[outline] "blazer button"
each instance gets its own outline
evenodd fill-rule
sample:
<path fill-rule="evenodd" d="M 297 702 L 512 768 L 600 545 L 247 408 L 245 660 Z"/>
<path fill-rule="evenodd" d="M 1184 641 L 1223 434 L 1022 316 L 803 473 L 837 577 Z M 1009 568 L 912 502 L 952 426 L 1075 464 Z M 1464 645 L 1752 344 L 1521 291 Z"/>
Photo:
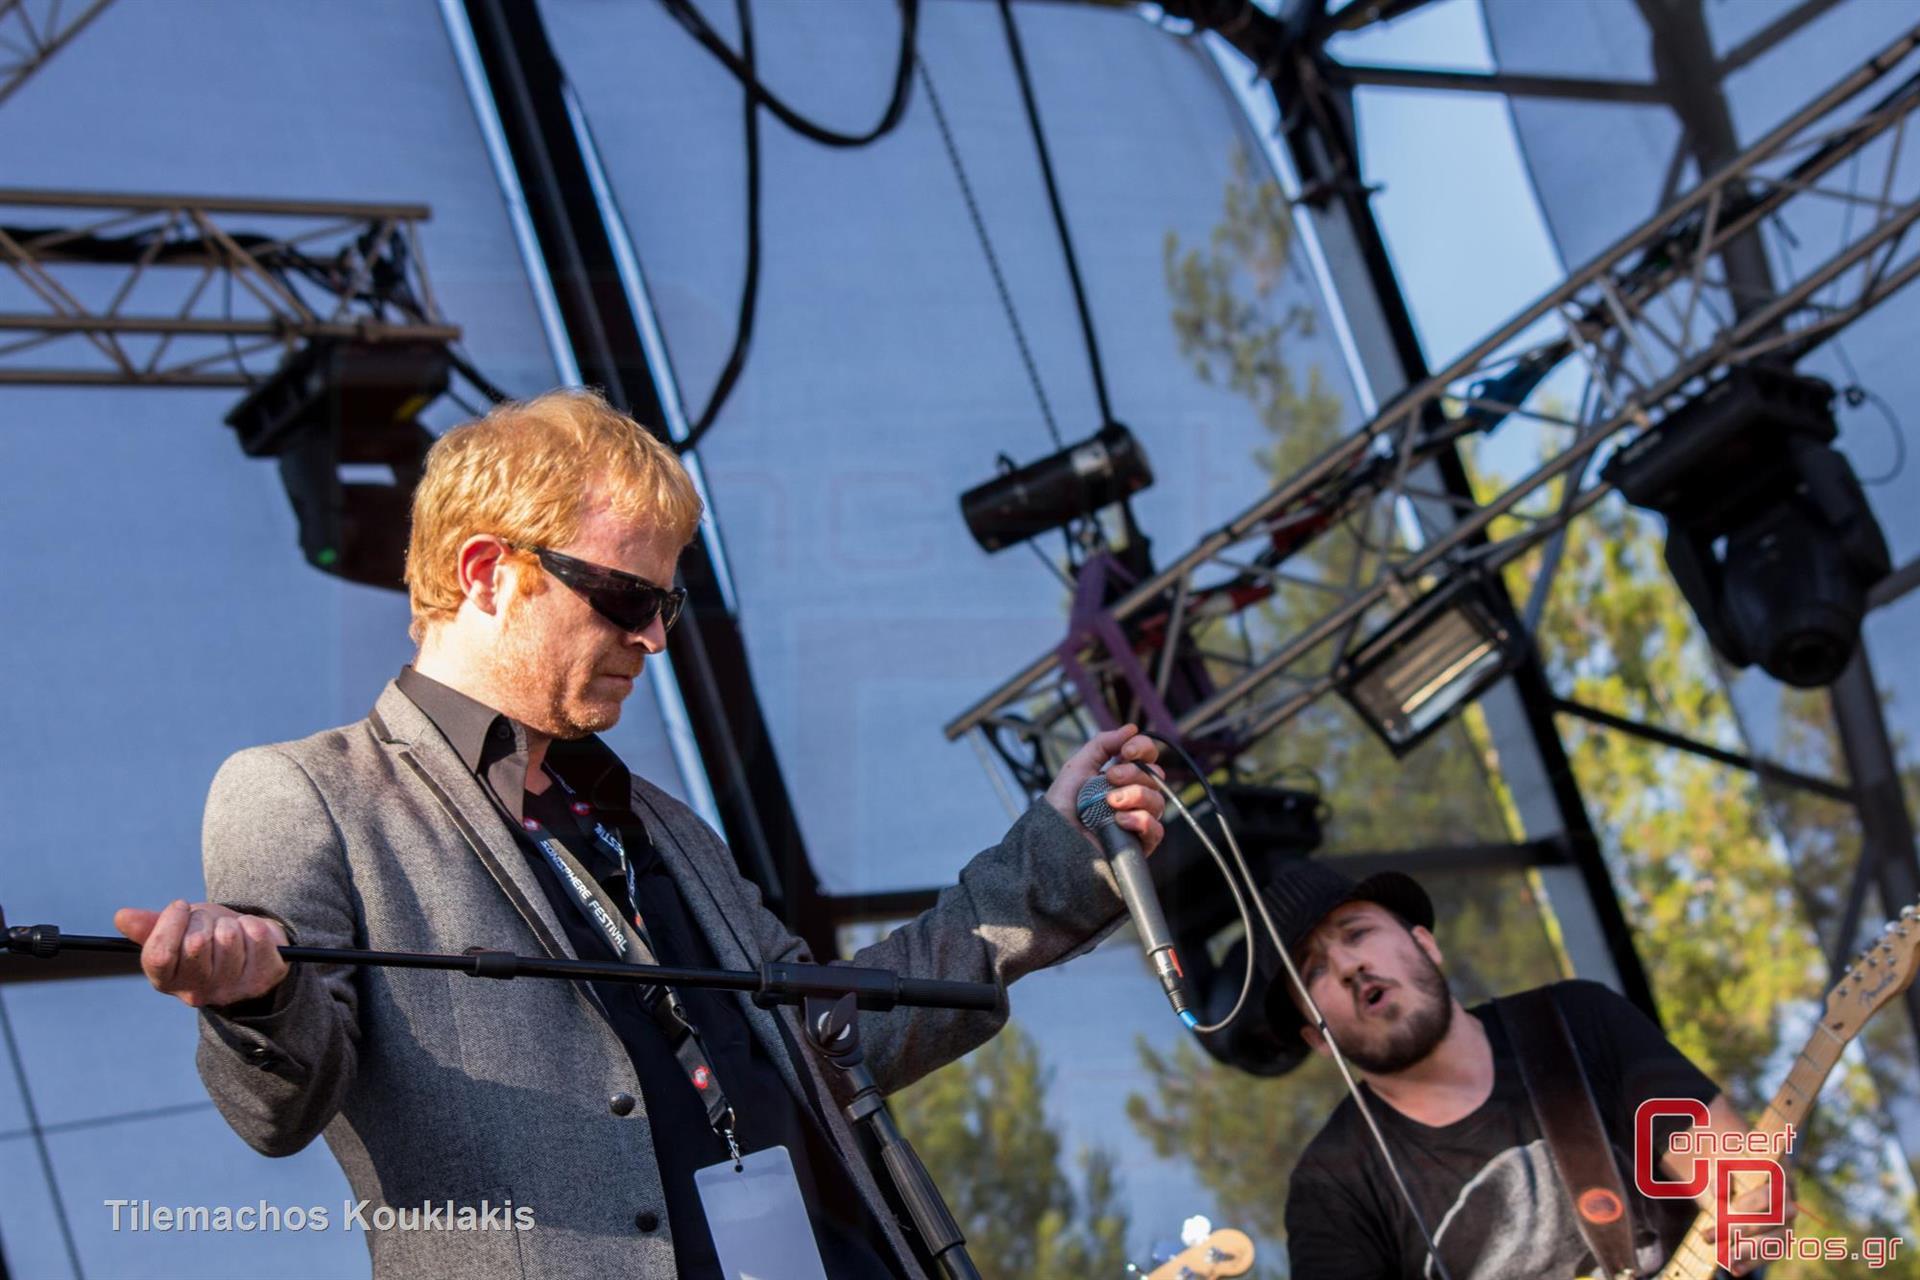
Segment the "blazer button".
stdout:
<path fill-rule="evenodd" d="M 635 1110 L 636 1100 L 629 1092 L 615 1092 L 609 1100 L 609 1108 L 613 1115 L 624 1117 L 629 1115 Z"/>
<path fill-rule="evenodd" d="M 660 1221 L 658 1216 L 654 1211 L 642 1210 L 636 1215 L 635 1222 L 637 1228 L 643 1232 L 650 1233 L 658 1228 Z"/>

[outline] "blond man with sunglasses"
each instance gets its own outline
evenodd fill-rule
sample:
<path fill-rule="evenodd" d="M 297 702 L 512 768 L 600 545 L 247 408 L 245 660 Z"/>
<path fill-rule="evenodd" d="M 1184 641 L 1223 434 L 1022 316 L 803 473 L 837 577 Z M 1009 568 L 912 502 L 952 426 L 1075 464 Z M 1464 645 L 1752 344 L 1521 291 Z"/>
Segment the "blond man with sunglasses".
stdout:
<path fill-rule="evenodd" d="M 719 837 L 684 805 L 628 769 L 595 734 L 610 727 L 683 606 L 675 562 L 696 533 L 702 504 L 674 453 L 592 392 L 569 390 L 504 405 L 439 440 L 416 493 L 407 574 L 418 653 L 360 723 L 233 755 L 213 780 L 203 836 L 208 901 L 118 913 L 153 985 L 200 1010 L 199 1068 L 210 1093 L 237 1133 L 263 1154 L 285 1156 L 324 1134 L 357 1198 L 338 1227 L 364 1227 L 376 1277 L 721 1276 L 700 1170 L 776 1156 L 805 1215 L 792 1249 L 814 1249 L 833 1280 L 924 1275 L 794 1019 L 735 996 L 608 983 L 478 982 L 437 971 L 286 964 L 274 948 L 285 943 L 432 953 L 476 947 L 539 955 L 739 969 L 811 957 L 745 881 Z M 1112 805 L 1150 851 L 1161 839 L 1152 742 L 1127 726 L 1091 740 L 999 844 L 977 855 L 932 909 L 853 960 L 915 976 L 1005 983 L 1078 952 L 1122 913 L 1102 858 L 1072 809 L 1080 785 L 1111 760 Z M 924 1010 L 862 1015 L 867 1063 L 884 1090 L 897 1089 L 987 1040 L 1005 1020 L 1000 1014 Z"/>

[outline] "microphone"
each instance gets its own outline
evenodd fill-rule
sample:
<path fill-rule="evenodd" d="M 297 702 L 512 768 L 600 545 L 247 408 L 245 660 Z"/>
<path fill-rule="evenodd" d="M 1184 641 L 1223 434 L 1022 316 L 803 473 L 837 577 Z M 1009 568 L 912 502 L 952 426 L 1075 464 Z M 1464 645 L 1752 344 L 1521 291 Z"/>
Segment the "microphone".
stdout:
<path fill-rule="evenodd" d="M 1133 920 L 1148 959 L 1178 1017 L 1190 1029 L 1197 1028 L 1197 1018 L 1191 1010 L 1182 982 L 1184 976 L 1137 836 L 1119 825 L 1106 797 L 1113 787 L 1104 773 L 1091 778 L 1078 793 L 1077 808 L 1081 823 L 1096 836 L 1105 850 L 1127 910 Z"/>

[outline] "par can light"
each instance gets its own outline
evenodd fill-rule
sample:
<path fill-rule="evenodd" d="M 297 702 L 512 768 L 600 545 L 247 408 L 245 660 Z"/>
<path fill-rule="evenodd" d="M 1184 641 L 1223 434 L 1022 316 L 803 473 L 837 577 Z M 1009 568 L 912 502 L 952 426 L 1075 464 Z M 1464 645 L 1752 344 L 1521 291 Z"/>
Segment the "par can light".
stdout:
<path fill-rule="evenodd" d="M 961 511 L 970 531 L 984 551 L 992 553 L 1085 518 L 1148 487 L 1154 480 L 1144 451 L 1127 427 L 1111 422 L 1093 436 L 1027 466 L 1014 470 L 967 491 L 960 498 Z"/>

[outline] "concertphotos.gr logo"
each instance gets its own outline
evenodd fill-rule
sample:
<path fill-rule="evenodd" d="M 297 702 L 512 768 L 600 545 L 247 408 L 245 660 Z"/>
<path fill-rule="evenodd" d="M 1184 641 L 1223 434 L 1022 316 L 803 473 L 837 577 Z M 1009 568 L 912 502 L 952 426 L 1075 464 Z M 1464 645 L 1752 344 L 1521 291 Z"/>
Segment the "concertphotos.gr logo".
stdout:
<path fill-rule="evenodd" d="M 1637 1190 L 1648 1198 L 1697 1200 L 1712 1188 L 1710 1207 L 1715 1216 L 1715 1259 L 1720 1267 L 1731 1269 L 1736 1263 L 1786 1260 L 1854 1260 L 1877 1270 L 1896 1258 L 1903 1241 L 1900 1237 L 1870 1237 L 1854 1242 L 1832 1237 L 1798 1236 L 1788 1228 L 1786 1158 L 1791 1152 L 1797 1131 L 1791 1122 L 1775 1132 L 1723 1133 L 1708 1128 L 1708 1106 L 1689 1097 L 1646 1100 L 1635 1112 L 1634 1173 Z M 1690 1171 L 1683 1177 L 1667 1180 L 1658 1176 L 1653 1128 L 1656 1121 L 1671 1118 L 1684 1119 L 1688 1124 L 1674 1133 L 1667 1150 L 1672 1157 L 1688 1159 Z M 1733 1208 L 1734 1200 L 1750 1200 L 1763 1184 L 1766 1189 L 1765 1203 L 1757 1207 Z"/>

